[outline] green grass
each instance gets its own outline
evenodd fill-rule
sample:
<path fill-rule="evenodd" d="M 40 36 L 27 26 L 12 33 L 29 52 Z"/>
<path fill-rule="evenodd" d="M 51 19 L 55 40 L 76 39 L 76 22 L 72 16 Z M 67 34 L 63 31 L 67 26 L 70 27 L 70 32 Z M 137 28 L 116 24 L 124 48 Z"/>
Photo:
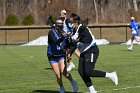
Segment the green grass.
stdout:
<path fill-rule="evenodd" d="M 59 88 L 56 81 L 55 75 L 54 75 L 52 70 L 47 59 L 46 52 L 46 46 L 34 46 L 30 47 L 12 46 L 0 46 L 0 93 L 59 93 Z M 119 85 L 115 86 L 111 81 L 105 78 L 92 78 L 92 81 L 97 91 L 102 91 L 98 93 L 138 93 L 140 90 L 140 46 L 136 45 L 134 47 L 133 51 L 128 51 L 126 45 L 105 45 L 103 46 L 99 46 L 100 51 L 100 55 L 97 61 L 96 67 L 95 69 L 101 70 L 109 72 L 113 71 L 117 71 L 119 79 Z M 73 60 L 76 65 L 76 68 L 70 73 L 74 76 L 73 77 L 77 82 L 79 86 L 79 93 L 83 93 L 88 91 L 85 85 L 79 75 L 77 71 L 78 63 L 78 59 L 74 56 L 73 55 Z M 63 78 L 64 83 L 67 93 L 73 93 L 71 85 L 67 79 Z M 117 90 L 112 90 L 114 89 L 119 89 Z M 127 89 L 122 89 L 122 88 L 126 88 Z"/>

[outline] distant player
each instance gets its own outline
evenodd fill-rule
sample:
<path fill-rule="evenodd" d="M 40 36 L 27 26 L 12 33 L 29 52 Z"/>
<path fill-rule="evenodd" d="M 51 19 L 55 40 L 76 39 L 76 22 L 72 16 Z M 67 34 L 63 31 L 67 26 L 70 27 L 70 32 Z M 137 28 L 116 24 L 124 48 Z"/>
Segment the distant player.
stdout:
<path fill-rule="evenodd" d="M 131 20 L 130 27 L 132 31 L 132 35 L 130 48 L 129 46 L 128 49 L 129 50 L 131 51 L 133 48 L 133 41 L 136 40 L 138 42 L 140 42 L 140 37 L 138 37 L 139 33 L 139 29 L 140 25 L 138 22 L 136 22 L 134 17 L 131 17 Z"/>
<path fill-rule="evenodd" d="M 71 21 L 73 20 L 71 15 L 69 20 L 69 18 L 67 18 L 67 11 L 66 10 L 62 10 L 61 13 L 60 18 L 63 19 L 63 30 L 67 36 L 68 37 L 73 34 L 73 30 L 74 26 L 73 28 L 73 23 Z M 74 67 L 75 69 L 75 66 L 73 62 L 72 63 L 72 59 L 69 59 L 68 62 L 69 64 L 67 68 L 67 71 L 71 71 Z M 68 52 L 68 51 L 69 50 L 65 51 Z"/>

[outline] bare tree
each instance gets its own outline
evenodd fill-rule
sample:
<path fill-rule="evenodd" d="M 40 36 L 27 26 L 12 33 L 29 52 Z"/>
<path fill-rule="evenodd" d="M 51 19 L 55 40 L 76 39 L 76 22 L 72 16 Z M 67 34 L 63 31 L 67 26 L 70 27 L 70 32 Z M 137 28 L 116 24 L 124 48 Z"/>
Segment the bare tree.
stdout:
<path fill-rule="evenodd" d="M 122 22 L 126 22 L 130 16 L 128 12 L 129 9 L 131 9 L 133 13 L 133 15 L 137 15 L 136 16 L 140 15 L 140 11 L 139 8 L 140 4 L 140 0 L 75 0 L 77 1 L 71 0 L 0 0 L 0 20 L 1 24 L 4 24 L 5 19 L 6 15 L 12 14 L 17 15 L 20 21 L 23 20 L 24 16 L 29 14 L 33 14 L 36 24 L 45 24 L 45 21 L 44 21 L 48 15 L 60 16 L 59 15 L 60 11 L 63 9 L 71 9 L 71 13 L 72 12 L 78 13 L 81 17 L 81 18 L 85 18 L 87 17 L 91 19 L 91 21 L 95 19 L 96 23 L 103 22 L 108 23 L 115 22 L 113 23 Z"/>
<path fill-rule="evenodd" d="M 133 0 L 133 3 L 135 11 L 138 11 L 137 0 Z"/>
<path fill-rule="evenodd" d="M 5 0 L 3 0 L 3 22 L 5 22 L 6 13 Z"/>
<path fill-rule="evenodd" d="M 96 0 L 93 0 L 93 4 L 95 8 L 96 18 L 96 23 L 98 23 L 98 11 L 97 7 Z"/>
<path fill-rule="evenodd" d="M 80 14 L 80 4 L 81 0 L 78 0 L 78 4 L 77 13 Z"/>
<path fill-rule="evenodd" d="M 38 17 L 37 10 L 38 12 L 37 5 L 37 0 L 34 0 L 34 12 L 35 22 L 38 22 Z"/>

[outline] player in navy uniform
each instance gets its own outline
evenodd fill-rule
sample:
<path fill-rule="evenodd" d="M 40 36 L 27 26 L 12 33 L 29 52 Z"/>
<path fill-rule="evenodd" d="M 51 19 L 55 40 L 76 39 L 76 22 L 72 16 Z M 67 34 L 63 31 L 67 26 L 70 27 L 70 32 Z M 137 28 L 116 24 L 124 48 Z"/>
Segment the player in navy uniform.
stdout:
<path fill-rule="evenodd" d="M 60 93 L 65 93 L 65 91 L 62 80 L 62 75 L 63 75 L 71 82 L 74 92 L 77 92 L 78 91 L 78 87 L 76 81 L 74 81 L 70 73 L 67 72 L 66 67 L 66 51 L 65 49 L 67 48 L 65 42 L 65 37 L 64 39 L 65 35 L 63 33 L 63 21 L 60 19 L 59 18 L 56 22 L 55 28 L 54 28 L 49 31 L 48 38 L 48 48 L 47 53 L 48 59 L 53 70 L 56 76 L 58 84 L 59 84 L 60 88 Z"/>
<path fill-rule="evenodd" d="M 77 14 L 74 18 L 74 28 L 76 29 L 76 33 L 75 34 L 72 38 L 74 40 L 78 43 L 74 45 L 76 46 L 71 47 L 71 48 L 68 54 L 68 58 L 71 58 L 72 53 L 74 52 L 76 48 L 78 48 L 81 54 L 80 55 L 79 62 L 78 71 L 81 77 L 88 88 L 90 93 L 97 93 L 97 91 L 95 90 L 91 80 L 90 77 L 106 77 L 112 80 L 115 84 L 116 85 L 118 85 L 118 80 L 117 73 L 115 71 L 110 73 L 105 72 L 97 70 L 94 70 L 96 62 L 97 59 L 99 54 L 99 50 L 97 46 L 95 41 L 95 37 L 92 34 L 89 28 L 83 23 L 82 24 L 80 23 L 81 21 L 79 16 Z"/>

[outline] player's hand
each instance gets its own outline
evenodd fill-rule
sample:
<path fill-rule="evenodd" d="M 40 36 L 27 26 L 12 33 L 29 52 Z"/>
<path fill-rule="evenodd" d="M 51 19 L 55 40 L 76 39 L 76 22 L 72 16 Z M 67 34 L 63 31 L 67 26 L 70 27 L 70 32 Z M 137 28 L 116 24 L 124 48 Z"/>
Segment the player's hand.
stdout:
<path fill-rule="evenodd" d="M 69 53 L 67 56 L 68 61 L 69 60 L 73 59 L 72 58 Z"/>
<path fill-rule="evenodd" d="M 63 37 L 67 37 L 67 34 L 63 33 L 62 34 Z"/>

